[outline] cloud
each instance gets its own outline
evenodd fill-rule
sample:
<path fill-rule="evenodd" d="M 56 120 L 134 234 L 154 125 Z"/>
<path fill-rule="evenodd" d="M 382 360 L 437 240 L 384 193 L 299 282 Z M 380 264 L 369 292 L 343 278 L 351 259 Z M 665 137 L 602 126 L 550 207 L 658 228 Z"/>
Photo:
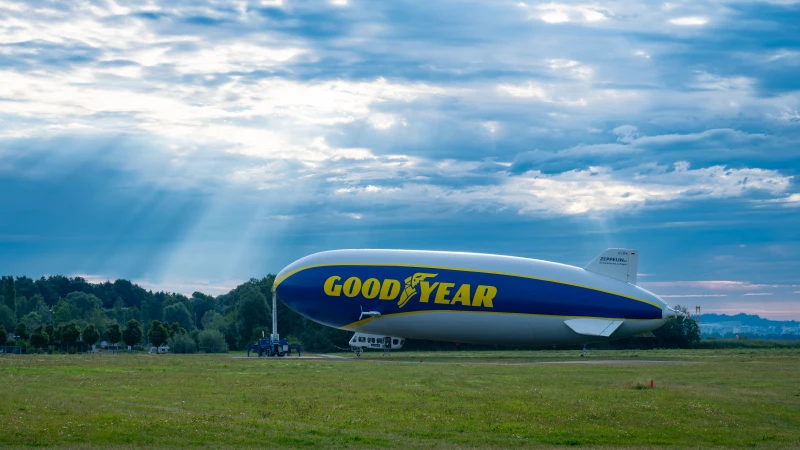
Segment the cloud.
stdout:
<path fill-rule="evenodd" d="M 572 78 L 583 79 L 587 79 L 592 76 L 593 70 L 582 63 L 578 61 L 566 59 L 552 59 L 548 61 L 549 69 L 558 74 L 563 74 Z"/>
<path fill-rule="evenodd" d="M 745 296 L 770 296 L 775 294 L 771 292 L 761 292 L 759 293 L 748 293 L 742 294 Z"/>
<path fill-rule="evenodd" d="M 770 284 L 757 284 L 744 281 L 713 280 L 707 281 L 675 281 L 647 282 L 646 285 L 650 288 L 697 288 L 711 290 L 736 291 L 747 291 L 778 287 L 778 285 Z"/>
<path fill-rule="evenodd" d="M 660 295 L 660 297 L 665 298 L 708 298 L 727 297 L 727 294 L 675 294 L 673 295 Z"/>
<path fill-rule="evenodd" d="M 684 17 L 680 17 L 668 20 L 671 24 L 681 26 L 702 26 L 708 24 L 708 19 L 704 17 L 696 16 L 688 16 Z"/>
<path fill-rule="evenodd" d="M 790 195 L 782 198 L 766 200 L 763 201 L 763 203 L 768 204 L 778 204 L 787 207 L 800 207 L 800 193 L 794 193 Z"/>
<path fill-rule="evenodd" d="M 218 295 L 226 294 L 246 280 L 225 280 L 221 282 L 212 282 L 208 280 L 165 280 L 158 282 L 153 282 L 146 280 L 133 280 L 132 282 L 148 290 L 169 292 L 182 294 L 190 297 L 195 292 L 200 292 L 205 294 L 217 296 Z"/>
<path fill-rule="evenodd" d="M 630 143 L 639 138 L 639 133 L 636 127 L 632 125 L 622 125 L 615 128 L 611 131 L 618 136 L 617 139 L 618 142 L 626 143 Z"/>
<path fill-rule="evenodd" d="M 747 77 L 723 77 L 711 74 L 701 71 L 696 71 L 696 77 L 693 86 L 699 89 L 716 90 L 722 91 L 743 90 L 752 89 L 756 81 Z"/>
<path fill-rule="evenodd" d="M 524 3 L 519 3 L 520 7 L 531 10 L 531 17 L 536 18 L 544 22 L 554 24 L 570 22 L 596 22 L 606 20 L 607 17 L 602 10 L 595 6 L 585 5 L 568 5 L 556 3 L 552 3 L 542 4 L 531 7 Z"/>
<path fill-rule="evenodd" d="M 163 280 L 158 282 L 154 282 L 146 279 L 130 280 L 142 288 L 156 292 L 159 291 L 177 293 L 190 296 L 195 292 L 200 292 L 212 295 L 219 295 L 227 293 L 246 280 L 226 280 L 218 283 L 207 280 Z M 113 282 L 120 277 L 95 274 L 70 274 L 69 277 L 80 277 L 90 283 L 97 284 L 101 284 L 107 282 Z"/>
<path fill-rule="evenodd" d="M 529 98 L 538 99 L 545 102 L 552 102 L 549 96 L 542 87 L 531 84 L 525 85 L 498 85 L 497 88 L 501 93 L 504 93 L 514 97 Z"/>
<path fill-rule="evenodd" d="M 495 252 L 568 260 L 583 248 L 641 243 L 666 257 L 646 269 L 666 279 L 750 279 L 753 286 L 785 285 L 796 258 L 791 249 L 775 254 L 765 246 L 782 244 L 797 224 L 800 89 L 791 4 L 717 2 L 669 3 L 474 3 L 468 7 L 446 0 L 420 8 L 414 2 L 313 2 L 268 0 L 172 2 L 89 1 L 80 3 L 4 1 L 0 10 L 0 190 L 15 193 L 0 221 L 0 235 L 19 241 L 28 253 L 0 261 L 3 272 L 113 273 L 154 283 L 225 285 L 223 281 L 259 276 L 311 251 L 338 246 L 411 246 Z M 746 256 L 756 270 L 744 272 L 733 247 L 717 248 L 732 237 L 752 250 L 765 241 L 764 255 Z M 759 289 L 683 286 L 667 295 L 737 295 Z M 667 263 L 681 250 L 699 264 L 691 268 Z"/>
<path fill-rule="evenodd" d="M 705 199 L 738 197 L 749 191 L 783 192 L 790 181 L 776 173 L 750 169 L 732 170 L 721 166 L 692 170 L 685 164 L 678 164 L 673 169 L 656 166 L 642 166 L 620 173 L 605 167 L 592 167 L 586 170 L 577 170 L 551 175 L 536 171 L 527 172 L 517 176 L 502 174 L 496 175 L 494 185 L 445 190 L 440 186 L 408 180 L 398 186 L 387 199 L 399 204 L 414 204 L 419 208 L 428 203 L 446 203 L 467 208 L 478 205 L 483 209 L 499 211 L 509 209 L 525 214 L 547 213 L 574 214 L 635 208 L 650 204 L 668 203 L 681 199 L 685 201 Z M 408 168 L 415 168 L 423 174 L 428 170 L 421 167 L 426 161 L 413 161 Z M 438 177 L 446 176 L 452 168 L 437 172 Z M 461 173 L 462 164 L 453 175 Z M 353 182 L 359 178 L 351 173 Z"/>

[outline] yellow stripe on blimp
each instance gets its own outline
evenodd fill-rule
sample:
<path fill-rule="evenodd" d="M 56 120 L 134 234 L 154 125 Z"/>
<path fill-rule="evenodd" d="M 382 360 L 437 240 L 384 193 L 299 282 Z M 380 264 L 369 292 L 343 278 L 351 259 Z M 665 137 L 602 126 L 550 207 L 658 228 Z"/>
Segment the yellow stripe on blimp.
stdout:
<path fill-rule="evenodd" d="M 498 314 L 523 316 L 556 317 L 566 319 L 594 319 L 612 321 L 616 320 L 633 321 L 638 321 L 661 320 L 659 319 L 642 319 L 616 318 L 589 316 L 550 315 L 546 314 L 523 313 L 505 312 L 483 311 L 444 310 L 423 310 L 419 311 L 412 311 L 397 313 L 393 313 L 369 317 L 338 328 L 345 330 L 353 331 L 357 328 L 367 323 L 377 319 L 406 315 L 417 314 L 438 313 L 483 314 Z"/>
<path fill-rule="evenodd" d="M 663 310 L 662 306 L 646 300 L 610 291 L 582 285 L 567 282 L 525 275 L 501 272 L 473 269 L 442 266 L 437 266 L 413 264 L 389 264 L 367 263 L 330 263 L 307 266 L 292 271 L 275 280 L 273 287 L 276 290 L 280 283 L 292 275 L 305 270 L 320 267 L 350 266 L 379 267 L 399 267 L 418 268 L 447 270 L 507 276 L 548 282 L 577 287 L 613 295 L 645 303 Z"/>

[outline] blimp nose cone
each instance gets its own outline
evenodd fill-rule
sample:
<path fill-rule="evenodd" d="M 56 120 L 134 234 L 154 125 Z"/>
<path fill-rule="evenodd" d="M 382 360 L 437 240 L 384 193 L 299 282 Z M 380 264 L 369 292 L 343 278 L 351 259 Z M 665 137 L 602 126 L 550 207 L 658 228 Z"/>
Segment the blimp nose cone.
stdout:
<path fill-rule="evenodd" d="M 302 315 L 325 325 L 337 328 L 359 320 L 360 304 L 347 297 L 329 297 L 324 290 L 324 281 L 332 276 L 328 273 L 336 268 L 322 267 L 298 271 L 286 271 L 278 276 L 275 291 L 278 298 L 289 307 Z"/>
<path fill-rule="evenodd" d="M 676 310 L 668 306 L 662 309 L 662 316 L 663 320 L 668 320 L 672 318 L 677 317 L 680 315 Z"/>

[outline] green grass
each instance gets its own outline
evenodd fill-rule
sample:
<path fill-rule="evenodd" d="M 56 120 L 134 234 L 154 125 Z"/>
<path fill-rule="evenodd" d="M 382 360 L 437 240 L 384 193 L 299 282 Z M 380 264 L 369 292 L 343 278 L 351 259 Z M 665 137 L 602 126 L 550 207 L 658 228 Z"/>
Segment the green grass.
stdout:
<path fill-rule="evenodd" d="M 389 358 L 371 352 L 358 360 L 237 358 L 233 355 L 7 355 L 0 358 L 0 447 L 33 446 L 72 447 L 259 447 L 446 448 L 569 446 L 658 448 L 800 448 L 800 349 L 740 350 L 707 350 L 593 351 L 586 361 L 612 359 L 677 361 L 681 364 L 602 365 L 548 363 L 555 361 L 583 361 L 575 351 L 395 353 Z"/>

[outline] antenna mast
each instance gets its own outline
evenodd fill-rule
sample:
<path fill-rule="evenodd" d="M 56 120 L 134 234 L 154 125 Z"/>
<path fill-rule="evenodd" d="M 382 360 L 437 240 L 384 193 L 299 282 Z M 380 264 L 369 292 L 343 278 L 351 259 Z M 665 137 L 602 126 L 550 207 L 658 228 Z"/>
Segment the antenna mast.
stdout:
<path fill-rule="evenodd" d="M 277 300 L 276 291 L 273 285 L 272 292 L 272 330 L 271 339 L 274 341 L 278 341 L 279 337 L 277 329 Z"/>

